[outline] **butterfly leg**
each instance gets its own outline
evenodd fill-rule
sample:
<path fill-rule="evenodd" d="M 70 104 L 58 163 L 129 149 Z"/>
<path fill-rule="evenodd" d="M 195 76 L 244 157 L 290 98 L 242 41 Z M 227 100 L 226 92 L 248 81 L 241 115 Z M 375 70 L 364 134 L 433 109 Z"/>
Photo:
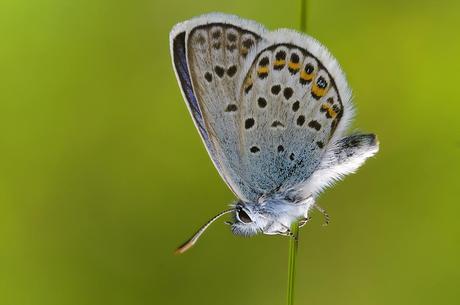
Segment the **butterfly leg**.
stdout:
<path fill-rule="evenodd" d="M 273 234 L 276 235 L 280 235 L 285 236 L 294 237 L 294 236 L 291 230 L 290 229 L 286 229 L 286 231 L 275 231 L 269 235 Z"/>
<path fill-rule="evenodd" d="M 279 232 L 278 234 L 286 236 L 289 236 L 293 238 L 297 238 L 296 237 L 292 232 L 286 225 L 286 231 L 282 232 Z M 298 224 L 300 229 L 301 228 L 307 224 L 311 219 L 311 217 L 308 217 L 301 219 Z"/>
<path fill-rule="evenodd" d="M 298 238 L 298 237 L 292 233 L 293 232 L 289 229 L 290 230 L 286 232 L 285 235 L 295 239 L 296 241 Z"/>
<path fill-rule="evenodd" d="M 307 224 L 311 219 L 311 217 L 307 217 L 302 219 L 299 221 L 299 228 L 301 228 Z"/>
<path fill-rule="evenodd" d="M 319 212 L 323 214 L 325 222 L 324 221 L 323 226 L 327 226 L 328 225 L 330 221 L 330 217 L 326 211 L 326 210 L 321 207 L 315 203 L 314 206 Z"/>
<path fill-rule="evenodd" d="M 286 230 L 282 231 L 279 231 L 274 234 L 276 234 L 284 236 L 288 236 L 294 238 L 296 238 L 292 232 L 289 227 L 281 223 L 278 223 Z"/>

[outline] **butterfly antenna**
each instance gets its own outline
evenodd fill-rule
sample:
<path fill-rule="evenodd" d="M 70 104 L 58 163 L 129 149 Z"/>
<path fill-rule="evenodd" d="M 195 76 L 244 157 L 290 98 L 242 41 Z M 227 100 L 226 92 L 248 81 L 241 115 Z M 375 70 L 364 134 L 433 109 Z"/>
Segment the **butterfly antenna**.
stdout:
<path fill-rule="evenodd" d="M 211 219 L 205 224 L 188 240 L 176 249 L 174 253 L 177 254 L 182 254 L 193 246 L 199 238 L 210 225 L 215 221 L 222 216 L 235 210 L 236 209 L 232 208 L 219 213 Z"/>

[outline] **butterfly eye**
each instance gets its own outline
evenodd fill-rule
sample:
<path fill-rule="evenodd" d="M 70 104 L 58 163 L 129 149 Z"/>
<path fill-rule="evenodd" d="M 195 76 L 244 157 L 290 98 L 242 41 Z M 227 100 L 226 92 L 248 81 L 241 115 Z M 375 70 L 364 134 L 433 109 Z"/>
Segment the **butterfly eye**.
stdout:
<path fill-rule="evenodd" d="M 252 220 L 246 212 L 241 208 L 237 208 L 237 216 L 240 221 L 244 223 L 251 223 L 252 221 Z"/>

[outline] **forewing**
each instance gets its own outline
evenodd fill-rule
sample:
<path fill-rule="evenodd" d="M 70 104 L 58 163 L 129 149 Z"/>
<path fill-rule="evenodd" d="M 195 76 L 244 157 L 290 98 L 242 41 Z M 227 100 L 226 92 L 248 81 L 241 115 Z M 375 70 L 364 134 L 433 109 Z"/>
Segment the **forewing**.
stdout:
<path fill-rule="evenodd" d="M 245 74 L 243 70 L 247 61 L 252 62 L 255 55 L 255 50 L 265 32 L 262 26 L 252 22 L 243 20 L 238 17 L 220 14 L 211 14 L 196 18 L 176 26 L 171 35 L 172 54 L 177 76 L 192 115 L 208 150 L 211 158 L 222 177 L 237 196 L 241 199 L 247 201 L 252 201 L 259 197 L 262 190 L 256 190 L 250 180 L 246 181 L 243 174 L 240 137 L 241 107 L 240 90 L 238 86 Z"/>

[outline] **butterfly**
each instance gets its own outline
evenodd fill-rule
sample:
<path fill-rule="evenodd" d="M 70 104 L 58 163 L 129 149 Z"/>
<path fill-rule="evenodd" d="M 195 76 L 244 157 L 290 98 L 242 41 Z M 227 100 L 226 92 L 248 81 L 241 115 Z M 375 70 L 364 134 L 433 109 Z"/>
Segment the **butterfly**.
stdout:
<path fill-rule="evenodd" d="M 212 161 L 222 178 L 238 199 L 231 208 L 220 213 L 207 222 L 194 236 L 177 249 L 175 253 L 182 253 L 191 247 L 212 222 L 228 213 L 232 213 L 231 231 L 238 235 L 251 236 L 257 233 L 291 235 L 290 226 L 295 221 L 306 222 L 310 210 L 316 206 L 315 199 L 324 189 L 360 167 L 366 159 L 377 153 L 379 145 L 375 134 L 360 134 L 344 135 L 354 113 L 351 91 L 341 68 L 336 60 L 323 45 L 310 36 L 287 29 L 269 31 L 256 22 L 221 13 L 212 13 L 197 17 L 175 25 L 170 34 L 170 48 L 174 70 L 183 95 L 194 122 Z"/>

